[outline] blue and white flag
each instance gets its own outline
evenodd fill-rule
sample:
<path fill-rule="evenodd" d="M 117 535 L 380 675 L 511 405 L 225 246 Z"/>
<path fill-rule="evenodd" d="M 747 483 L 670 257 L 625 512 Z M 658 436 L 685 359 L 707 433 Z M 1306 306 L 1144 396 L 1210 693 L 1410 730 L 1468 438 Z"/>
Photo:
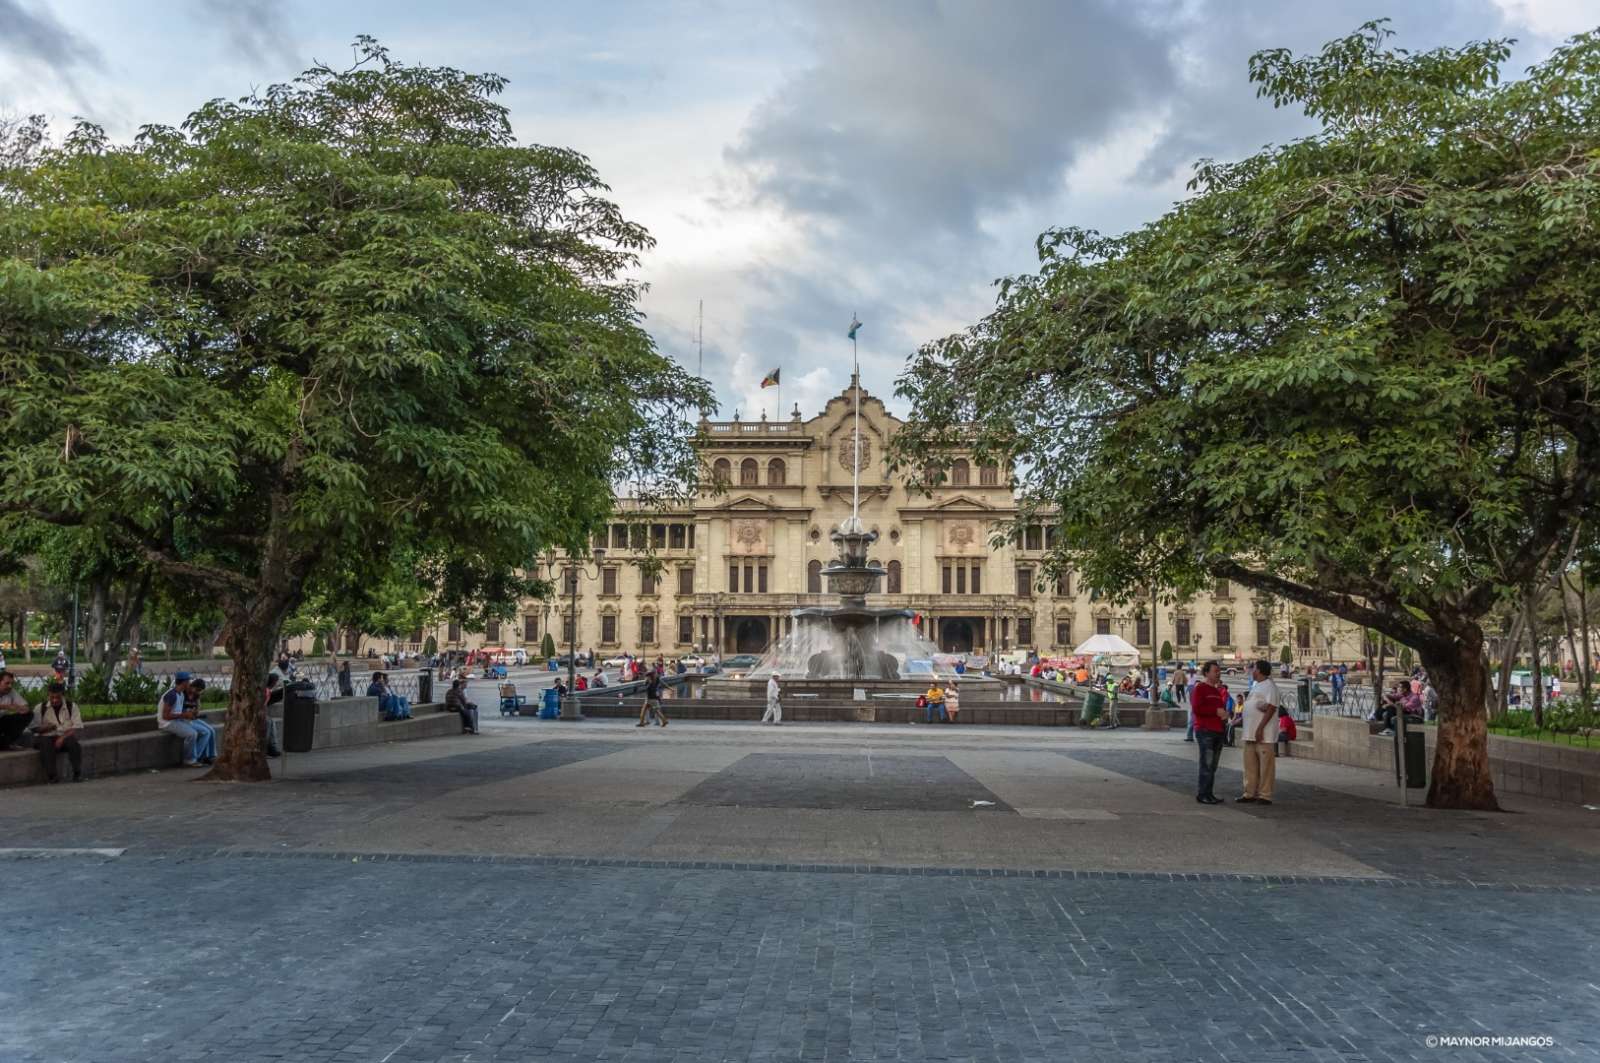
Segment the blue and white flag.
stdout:
<path fill-rule="evenodd" d="M 855 341 L 858 330 L 862 327 L 862 324 L 854 313 L 849 327 L 847 337 Z"/>

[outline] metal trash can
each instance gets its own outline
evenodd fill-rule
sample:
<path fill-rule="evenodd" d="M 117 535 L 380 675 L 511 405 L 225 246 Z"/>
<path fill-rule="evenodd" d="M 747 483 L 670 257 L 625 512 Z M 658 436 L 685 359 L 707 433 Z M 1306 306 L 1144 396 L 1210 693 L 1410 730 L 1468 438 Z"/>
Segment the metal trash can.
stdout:
<path fill-rule="evenodd" d="M 1106 697 L 1103 692 L 1097 690 L 1088 692 L 1084 700 L 1083 721 L 1093 722 L 1099 719 L 1106 706 Z"/>
<path fill-rule="evenodd" d="M 1405 743 L 1404 748 L 1406 785 L 1408 789 L 1421 789 L 1427 787 L 1426 738 L 1419 725 L 1408 725 L 1405 732 Z"/>
<path fill-rule="evenodd" d="M 560 715 L 560 694 L 552 687 L 543 691 L 543 704 L 538 718 L 545 719 L 557 719 Z"/>
<path fill-rule="evenodd" d="M 283 706 L 283 748 L 286 752 L 303 753 L 312 751 L 318 706 L 315 696 L 315 685 L 309 681 L 301 680 L 286 685 Z"/>
<path fill-rule="evenodd" d="M 420 672 L 418 679 L 418 692 L 417 701 L 419 705 L 433 703 L 433 675 L 431 669 L 425 669 Z"/>
<path fill-rule="evenodd" d="M 1309 717 L 1312 710 L 1312 681 L 1310 677 L 1300 677 L 1297 681 L 1297 702 L 1298 710 L 1297 715 L 1301 718 Z"/>

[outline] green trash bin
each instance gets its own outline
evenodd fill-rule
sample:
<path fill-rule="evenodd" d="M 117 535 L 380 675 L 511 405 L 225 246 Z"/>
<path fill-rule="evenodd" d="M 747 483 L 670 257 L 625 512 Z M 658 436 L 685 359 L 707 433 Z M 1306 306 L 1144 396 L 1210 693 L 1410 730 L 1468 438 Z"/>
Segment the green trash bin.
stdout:
<path fill-rule="evenodd" d="M 1106 706 L 1106 697 L 1104 693 L 1099 691 L 1090 691 L 1086 696 L 1084 701 L 1083 720 L 1090 723 L 1098 721 Z"/>
<path fill-rule="evenodd" d="M 1298 715 L 1303 719 L 1309 717 L 1312 711 L 1313 700 L 1312 687 L 1312 681 L 1310 677 L 1300 677 L 1297 682 L 1297 697 Z"/>

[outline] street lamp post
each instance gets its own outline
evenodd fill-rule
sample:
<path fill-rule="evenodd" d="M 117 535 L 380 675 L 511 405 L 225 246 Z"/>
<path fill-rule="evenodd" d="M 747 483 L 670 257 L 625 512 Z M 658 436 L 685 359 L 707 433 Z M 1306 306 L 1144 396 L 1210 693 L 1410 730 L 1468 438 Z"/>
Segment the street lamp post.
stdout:
<path fill-rule="evenodd" d="M 571 601 L 569 639 L 568 692 L 563 702 L 561 720 L 576 721 L 583 719 L 579 709 L 575 686 L 576 674 L 577 592 L 580 569 L 586 574 L 587 566 L 582 564 L 574 554 L 569 553 L 569 570 Z M 592 552 L 598 570 L 605 554 L 604 547 L 593 547 Z"/>

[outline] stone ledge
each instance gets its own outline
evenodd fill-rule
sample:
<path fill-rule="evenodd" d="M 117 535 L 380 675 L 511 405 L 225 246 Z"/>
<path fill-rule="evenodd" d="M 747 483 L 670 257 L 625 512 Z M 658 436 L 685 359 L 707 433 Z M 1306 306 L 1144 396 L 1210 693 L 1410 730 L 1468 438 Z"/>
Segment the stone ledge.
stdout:
<path fill-rule="evenodd" d="M 1591 750 L 1491 734 L 1489 738 L 1489 766 L 1495 789 L 1501 794 L 1522 794 L 1570 804 L 1600 804 L 1600 748 Z M 1352 717 L 1316 716 L 1313 741 L 1298 743 L 1302 757 L 1392 773 L 1394 769 L 1393 739 L 1372 734 L 1367 721 Z M 1420 728 L 1426 744 L 1428 769 L 1431 773 L 1436 733 L 1432 726 Z"/>
<path fill-rule="evenodd" d="M 181 766 L 182 740 L 155 727 L 156 717 L 152 715 L 86 722 L 82 739 L 84 775 L 92 778 L 141 771 Z M 441 704 L 413 706 L 413 719 L 398 721 L 377 720 L 376 699 L 336 699 L 341 702 L 370 701 L 371 717 L 366 717 L 359 706 L 351 706 L 349 712 L 334 714 L 333 719 L 345 721 L 343 725 L 314 732 L 313 750 L 439 737 L 460 733 L 460 718 Z M 0 751 L 0 787 L 45 783 L 46 777 L 35 749 Z M 225 710 L 207 711 L 203 717 L 221 730 Z M 63 756 L 58 766 L 62 772 L 71 772 Z M 281 719 L 281 712 L 273 712 L 273 719 Z"/>

